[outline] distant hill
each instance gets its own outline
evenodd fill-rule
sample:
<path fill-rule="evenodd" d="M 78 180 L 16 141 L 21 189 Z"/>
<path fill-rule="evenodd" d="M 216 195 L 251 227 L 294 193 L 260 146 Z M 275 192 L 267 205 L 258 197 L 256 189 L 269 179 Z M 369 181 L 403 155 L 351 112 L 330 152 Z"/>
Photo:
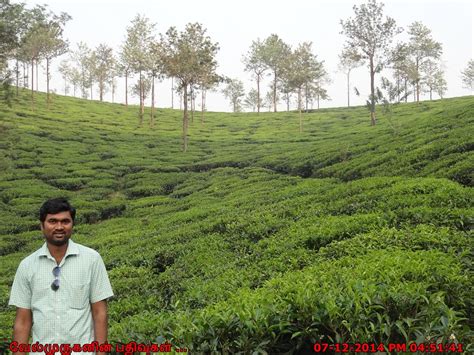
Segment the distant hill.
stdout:
<path fill-rule="evenodd" d="M 376 345 L 417 342 L 463 343 L 463 350 L 474 350 L 474 302 L 473 251 L 474 101 L 473 96 L 395 105 L 387 113 L 378 107 L 378 124 L 371 128 L 368 111 L 362 107 L 326 109 L 304 114 L 303 133 L 299 132 L 299 114 L 292 112 L 266 113 L 206 113 L 204 124 L 198 112 L 190 123 L 188 153 L 181 152 L 181 110 L 158 109 L 155 127 L 138 127 L 137 107 L 55 96 L 48 111 L 43 94 L 38 94 L 34 112 L 25 91 L 10 108 L 0 103 L 0 339 L 10 340 L 14 313 L 7 305 L 11 284 L 20 260 L 43 244 L 36 215 L 40 205 L 47 197 L 66 196 L 79 209 L 74 239 L 101 252 L 116 295 L 109 303 L 110 342 L 160 342 L 168 339 L 172 344 L 198 352 L 310 353 L 315 343 L 372 343 Z"/>

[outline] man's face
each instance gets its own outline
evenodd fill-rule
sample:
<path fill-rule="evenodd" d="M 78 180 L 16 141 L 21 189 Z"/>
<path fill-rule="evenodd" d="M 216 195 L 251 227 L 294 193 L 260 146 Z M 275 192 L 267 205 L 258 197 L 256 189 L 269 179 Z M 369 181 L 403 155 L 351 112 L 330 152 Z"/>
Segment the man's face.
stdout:
<path fill-rule="evenodd" d="M 58 246 L 66 245 L 72 233 L 73 227 L 73 223 L 71 215 L 69 211 L 64 212 L 60 212 L 56 214 L 47 214 L 45 221 L 41 225 L 41 229 L 48 243 Z"/>

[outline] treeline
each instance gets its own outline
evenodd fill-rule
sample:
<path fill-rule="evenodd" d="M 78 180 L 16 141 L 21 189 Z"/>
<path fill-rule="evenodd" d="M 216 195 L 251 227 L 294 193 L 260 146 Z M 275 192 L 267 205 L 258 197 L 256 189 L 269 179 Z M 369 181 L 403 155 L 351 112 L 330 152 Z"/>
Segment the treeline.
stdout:
<path fill-rule="evenodd" d="M 52 60 L 66 53 L 71 55 L 60 63 L 59 70 L 64 81 L 64 94 L 68 95 L 71 84 L 74 97 L 79 91 L 83 98 L 93 99 L 95 86 L 102 101 L 106 92 L 111 91 L 114 102 L 118 78 L 124 78 L 125 105 L 129 105 L 129 91 L 139 97 L 139 125 L 143 125 L 146 99 L 151 101 L 149 126 L 155 125 L 155 83 L 168 77 L 172 82 L 172 105 L 174 109 L 174 92 L 179 93 L 180 108 L 183 108 L 183 149 L 187 150 L 188 108 L 193 116 L 197 94 L 201 95 L 201 119 L 203 123 L 207 91 L 216 89 L 220 83 L 224 85 L 222 91 L 236 112 L 245 107 L 259 113 L 263 107 L 276 112 L 279 101 L 285 101 L 287 111 L 295 96 L 300 116 L 300 130 L 302 130 L 301 112 L 324 100 L 330 99 L 326 87 L 331 81 L 323 60 L 319 60 L 313 51 L 311 42 L 303 42 L 293 48 L 275 33 L 262 40 L 258 39 L 252 42 L 242 61 L 245 69 L 255 79 L 255 87 L 246 94 L 242 80 L 229 78 L 217 71 L 217 53 L 220 46 L 208 36 L 205 28 L 200 23 L 189 23 L 181 32 L 173 26 L 163 34 L 156 33 L 155 26 L 146 16 L 137 15 L 126 29 L 125 39 L 117 52 L 105 43 L 92 48 L 82 41 L 72 50 L 63 35 L 64 27 L 71 18 L 67 13 L 55 14 L 42 5 L 28 10 L 23 3 L 14 4 L 7 0 L 0 0 L 0 35 L 1 39 L 0 72 L 5 99 L 11 100 L 12 94 L 11 84 L 15 81 L 17 93 L 20 86 L 31 88 L 31 101 L 34 109 L 34 91 L 38 89 L 38 65 L 45 62 L 48 105 L 50 101 L 50 68 Z M 437 93 L 441 98 L 448 89 L 440 59 L 443 52 L 442 44 L 432 38 L 431 30 L 420 22 L 414 22 L 408 28 L 409 41 L 393 44 L 395 37 L 403 31 L 393 19 L 383 14 L 383 4 L 370 0 L 365 4 L 353 7 L 354 16 L 340 22 L 342 28 L 341 33 L 348 38 L 339 56 L 339 69 L 347 76 L 347 103 L 349 107 L 351 94 L 350 75 L 352 70 L 364 65 L 370 70 L 370 93 L 367 102 L 372 124 L 376 123 L 375 104 L 391 105 L 391 103 L 405 101 L 413 94 L 413 100 L 419 101 L 421 92 Z M 474 63 L 472 59 L 462 74 L 463 86 L 473 89 Z M 271 77 L 270 89 L 262 93 L 261 85 L 266 75 Z M 376 85 L 376 77 L 385 69 L 390 69 L 393 77 L 381 76 L 380 85 Z M 130 86 L 129 81 L 137 78 L 136 84 Z M 359 96 L 359 90 L 354 86 L 355 93 Z"/>

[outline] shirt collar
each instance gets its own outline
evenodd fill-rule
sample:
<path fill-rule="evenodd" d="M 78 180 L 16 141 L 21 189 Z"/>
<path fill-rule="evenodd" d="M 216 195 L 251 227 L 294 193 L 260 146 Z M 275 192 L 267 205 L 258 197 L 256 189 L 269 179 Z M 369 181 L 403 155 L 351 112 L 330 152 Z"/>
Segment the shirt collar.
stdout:
<path fill-rule="evenodd" d="M 79 253 L 79 249 L 76 243 L 74 243 L 70 238 L 68 242 L 68 247 L 66 253 L 64 257 L 65 258 L 69 255 L 78 255 Z M 38 256 L 45 256 L 49 258 L 53 259 L 52 255 L 51 255 L 49 250 L 47 247 L 47 243 L 45 242 L 41 248 L 40 248 Z"/>

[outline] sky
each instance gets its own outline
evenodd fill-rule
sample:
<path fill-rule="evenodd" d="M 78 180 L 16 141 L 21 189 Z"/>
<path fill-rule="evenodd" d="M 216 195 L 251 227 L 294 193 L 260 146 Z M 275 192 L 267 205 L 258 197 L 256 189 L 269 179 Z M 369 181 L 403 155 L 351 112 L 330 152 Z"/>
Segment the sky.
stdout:
<path fill-rule="evenodd" d="M 125 39 L 126 29 L 137 14 L 145 15 L 155 24 L 156 34 L 166 32 L 169 27 L 173 26 L 182 31 L 188 22 L 199 22 L 207 29 L 207 33 L 214 42 L 218 42 L 220 49 L 217 56 L 219 74 L 242 80 L 246 92 L 257 86 L 249 73 L 245 72 L 241 59 L 255 39 L 264 39 L 274 33 L 294 48 L 301 42 L 310 41 L 313 45 L 313 52 L 319 60 L 323 60 L 332 81 L 326 87 L 331 100 L 321 102 L 321 107 L 338 107 L 347 105 L 346 75 L 338 70 L 338 57 L 347 38 L 342 34 L 340 21 L 355 16 L 352 7 L 365 2 L 357 0 L 189 0 L 26 0 L 27 7 L 45 3 L 55 13 L 66 12 L 73 17 L 65 27 L 65 37 L 69 40 L 71 49 L 75 49 L 78 42 L 85 41 L 91 49 L 104 42 L 118 52 Z M 445 97 L 472 95 L 472 91 L 462 87 L 461 71 L 465 69 L 469 60 L 474 58 L 474 0 L 386 0 L 383 14 L 395 19 L 398 26 L 403 27 L 405 31 L 396 37 L 393 42 L 408 41 L 407 28 L 413 21 L 419 21 L 432 30 L 432 38 L 443 45 L 442 61 L 448 88 Z M 360 93 L 359 98 L 351 91 L 351 104 L 358 105 L 364 104 L 370 92 L 370 79 L 367 67 L 363 66 L 351 72 L 351 87 L 357 87 Z M 207 110 L 212 111 L 231 111 L 232 107 L 222 94 L 222 87 L 207 95 Z M 168 78 L 157 84 L 157 107 L 171 107 L 171 83 Z M 58 72 L 53 71 L 52 88 L 58 93 L 64 93 L 64 85 Z M 124 102 L 124 79 L 119 79 L 115 102 Z M 265 78 L 262 89 L 269 92 L 270 76 Z M 46 85 L 40 74 L 40 90 L 45 90 Z M 53 67 L 68 56 L 54 59 Z M 384 71 L 380 75 L 390 77 L 390 71 Z M 278 106 L 279 110 L 286 109 L 283 102 Z M 109 92 L 104 99 L 112 101 Z M 131 98 L 132 103 L 138 102 L 138 98 Z M 98 93 L 94 91 L 94 99 L 98 99 Z M 428 93 L 420 99 L 429 99 Z"/>

